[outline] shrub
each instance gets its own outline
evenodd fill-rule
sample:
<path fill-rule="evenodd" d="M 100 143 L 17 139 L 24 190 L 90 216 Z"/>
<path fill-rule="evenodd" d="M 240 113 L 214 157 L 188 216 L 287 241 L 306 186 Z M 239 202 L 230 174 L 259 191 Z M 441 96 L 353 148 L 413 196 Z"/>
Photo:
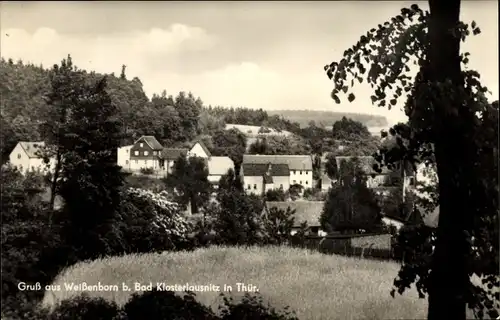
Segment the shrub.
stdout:
<path fill-rule="evenodd" d="M 125 183 L 129 188 L 149 190 L 153 192 L 157 192 L 158 193 L 165 190 L 165 186 L 164 182 L 160 179 L 148 176 L 136 175 L 127 175 L 125 179 Z M 169 194 L 168 196 L 169 200 L 173 201 L 173 196 Z"/>
<path fill-rule="evenodd" d="M 179 206 L 175 203 L 167 200 L 165 192 L 156 193 L 149 191 L 139 189 L 129 188 L 123 194 L 123 198 L 120 212 L 119 223 L 119 227 L 125 247 L 123 251 L 128 252 L 145 252 L 160 251 L 186 248 L 189 243 L 188 234 L 192 229 L 192 225 L 181 215 Z"/>
<path fill-rule="evenodd" d="M 289 311 L 289 307 L 287 307 L 282 311 L 278 311 L 269 305 L 264 305 L 261 295 L 251 296 L 247 292 L 239 303 L 235 303 L 232 297 L 223 296 L 224 304 L 219 308 L 221 311 L 221 319 L 226 320 L 251 320 L 255 319 L 264 320 L 298 320 L 294 312 Z"/>
<path fill-rule="evenodd" d="M 154 174 L 154 169 L 152 168 L 142 168 L 140 169 L 140 173 L 141 173 L 145 175 L 150 175 Z"/>
<path fill-rule="evenodd" d="M 61 301 L 63 302 L 54 309 L 50 314 L 48 318 L 50 320 L 109 320 L 118 319 L 120 314 L 116 303 L 108 301 L 102 298 L 91 298 L 83 294 L 80 296 L 72 299 Z"/>
<path fill-rule="evenodd" d="M 152 320 L 187 319 L 218 319 L 212 310 L 196 301 L 194 293 L 187 293 L 182 297 L 177 295 L 171 291 L 160 291 L 154 290 L 142 293 L 142 295 L 134 294 L 128 303 L 123 308 L 128 320 L 139 320 L 148 319 Z"/>

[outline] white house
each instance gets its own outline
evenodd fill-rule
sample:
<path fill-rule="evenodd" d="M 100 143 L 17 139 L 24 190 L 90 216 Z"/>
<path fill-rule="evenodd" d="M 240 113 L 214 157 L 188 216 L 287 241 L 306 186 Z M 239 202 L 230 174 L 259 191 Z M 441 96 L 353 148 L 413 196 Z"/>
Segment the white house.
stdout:
<path fill-rule="evenodd" d="M 131 171 L 140 171 L 141 169 L 145 169 L 160 170 L 162 167 L 160 163 L 161 154 L 163 147 L 157 140 L 154 136 L 142 136 L 133 144 L 129 151 L 130 157 L 130 167 L 129 167 Z"/>
<path fill-rule="evenodd" d="M 253 155 L 245 154 L 243 157 L 243 164 L 271 164 L 275 165 L 280 164 L 287 164 L 290 172 L 289 179 L 289 185 L 293 185 L 297 184 L 300 185 L 306 189 L 314 187 L 313 182 L 313 174 L 312 157 L 309 155 Z"/>
<path fill-rule="evenodd" d="M 41 171 L 54 170 L 55 166 L 55 159 L 53 158 L 49 159 L 48 167 L 44 160 L 41 154 L 45 146 L 45 142 L 32 142 L 20 141 L 14 148 L 10 154 L 9 159 L 10 164 L 15 167 L 22 172 L 25 173 L 29 171 Z"/>
<path fill-rule="evenodd" d="M 187 157 L 198 157 L 202 158 L 207 159 L 211 157 L 211 154 L 207 147 L 205 146 L 203 142 L 197 140 L 189 150 L 187 155 L 189 156 Z"/>
<path fill-rule="evenodd" d="M 131 167 L 130 160 L 130 152 L 133 145 L 127 145 L 129 146 L 125 146 L 118 148 L 117 153 L 117 165 L 121 166 L 123 170 L 125 170 L 129 171 Z"/>
<path fill-rule="evenodd" d="M 208 168 L 209 174 L 208 178 L 209 182 L 217 185 L 223 175 L 227 174 L 230 169 L 234 169 L 234 163 L 229 157 L 223 156 L 211 156 L 208 160 Z"/>

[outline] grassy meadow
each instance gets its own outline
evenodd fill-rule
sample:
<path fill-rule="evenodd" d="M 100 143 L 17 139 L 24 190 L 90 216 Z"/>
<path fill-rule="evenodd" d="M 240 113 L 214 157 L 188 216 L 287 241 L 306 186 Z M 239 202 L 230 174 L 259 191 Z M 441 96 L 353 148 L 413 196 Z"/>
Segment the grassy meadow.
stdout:
<path fill-rule="evenodd" d="M 330 256 L 305 250 L 282 247 L 260 248 L 212 247 L 191 252 L 133 255 L 106 258 L 89 262 L 78 263 L 62 272 L 54 281 L 54 285 L 60 284 L 63 290 L 46 292 L 42 305 L 52 307 L 60 300 L 72 297 L 79 292 L 64 291 L 64 283 L 115 284 L 126 283 L 133 291 L 105 292 L 91 292 L 90 296 L 98 296 L 113 300 L 120 305 L 124 305 L 133 292 L 134 281 L 143 284 L 161 282 L 168 284 L 215 285 L 230 285 L 234 288 L 231 294 L 235 297 L 241 296 L 245 292 L 237 292 L 236 282 L 256 285 L 262 297 L 274 307 L 282 308 L 288 305 L 295 311 L 300 319 L 425 319 L 427 304 L 425 299 L 418 299 L 415 289 L 394 299 L 389 294 L 393 279 L 397 273 L 399 266 L 394 263 L 337 256 Z M 221 300 L 218 292 L 196 292 L 198 300 L 216 310 Z"/>

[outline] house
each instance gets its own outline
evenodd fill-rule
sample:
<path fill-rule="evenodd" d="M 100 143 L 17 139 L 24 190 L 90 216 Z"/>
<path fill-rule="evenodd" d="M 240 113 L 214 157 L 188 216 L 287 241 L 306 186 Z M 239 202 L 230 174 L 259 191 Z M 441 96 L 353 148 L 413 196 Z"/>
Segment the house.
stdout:
<path fill-rule="evenodd" d="M 128 146 L 119 147 L 117 151 L 117 165 L 119 165 L 122 169 L 123 170 L 130 171 L 130 151 L 133 146 L 134 145 L 126 145 Z"/>
<path fill-rule="evenodd" d="M 209 173 L 208 180 L 213 184 L 217 185 L 223 175 L 227 174 L 230 169 L 234 169 L 234 162 L 229 157 L 223 156 L 211 156 L 208 160 L 207 164 Z"/>
<path fill-rule="evenodd" d="M 252 194 L 261 195 L 272 189 L 281 189 L 285 191 L 289 189 L 290 185 L 290 171 L 287 164 L 275 164 L 269 163 L 265 164 L 259 163 L 243 163 L 240 170 L 240 176 L 243 177 L 243 184 L 246 192 Z"/>
<path fill-rule="evenodd" d="M 189 150 L 188 153 L 188 157 L 198 157 L 206 159 L 208 159 L 212 156 L 210 152 L 203 142 L 197 140 Z"/>
<path fill-rule="evenodd" d="M 38 142 L 33 142 L 19 141 L 12 151 L 9 156 L 9 161 L 12 166 L 17 168 L 21 172 L 25 173 L 29 171 L 35 171 L 39 170 L 43 171 L 50 170 L 54 170 L 55 166 L 55 159 L 53 158 L 49 159 L 48 167 L 47 165 L 42 157 L 42 151 L 45 146 L 45 142 L 42 141 Z"/>
<path fill-rule="evenodd" d="M 309 155 L 253 155 L 245 154 L 243 157 L 243 164 L 268 164 L 270 163 L 274 165 L 280 164 L 284 164 L 288 165 L 289 171 L 289 185 L 297 184 L 303 186 L 305 189 L 313 187 L 313 172 L 312 157 Z"/>
<path fill-rule="evenodd" d="M 349 157 L 345 156 L 339 156 L 335 158 L 336 160 L 338 170 L 341 170 L 343 162 L 350 161 L 357 159 L 360 165 L 361 169 L 367 176 L 367 186 L 370 188 L 376 188 L 384 186 L 390 186 L 395 184 L 402 179 L 403 181 L 403 189 L 404 189 L 415 182 L 413 170 L 409 165 L 405 165 L 404 168 L 390 169 L 385 166 L 383 167 L 381 172 L 377 172 L 372 168 L 378 162 L 374 157 L 370 156 Z"/>
<path fill-rule="evenodd" d="M 143 169 L 161 170 L 164 166 L 161 158 L 161 154 L 163 147 L 157 140 L 154 136 L 142 136 L 133 144 L 129 151 L 130 157 L 130 164 L 129 169 L 132 171 L 139 171 Z"/>
<path fill-rule="evenodd" d="M 294 222 L 293 229 L 291 233 L 293 235 L 299 230 L 302 223 L 307 222 L 308 232 L 311 235 L 325 236 L 327 233 L 321 229 L 320 218 L 324 205 L 324 201 L 301 201 L 279 202 L 275 202 L 267 201 L 263 210 L 263 214 L 266 218 L 272 208 L 274 208 L 286 211 L 288 208 L 295 211 L 294 216 Z"/>

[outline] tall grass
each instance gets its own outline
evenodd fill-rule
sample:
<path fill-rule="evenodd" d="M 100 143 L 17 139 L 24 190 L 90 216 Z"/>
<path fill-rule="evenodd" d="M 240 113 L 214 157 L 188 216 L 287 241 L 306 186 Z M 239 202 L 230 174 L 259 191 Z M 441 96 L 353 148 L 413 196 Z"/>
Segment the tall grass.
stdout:
<path fill-rule="evenodd" d="M 164 282 L 168 284 L 218 285 L 222 288 L 224 284 L 233 286 L 232 295 L 237 298 L 242 296 L 245 292 L 237 292 L 236 282 L 256 285 L 261 295 L 274 307 L 281 308 L 290 305 L 300 319 L 420 319 L 426 318 L 426 301 L 418 298 L 414 291 L 393 299 L 389 294 L 393 279 L 397 273 L 399 266 L 394 263 L 336 256 L 328 256 L 299 249 L 280 247 L 260 248 L 212 247 L 191 252 L 177 252 L 157 254 L 129 255 L 79 263 L 65 270 L 55 279 L 54 284 L 62 287 L 60 291 L 46 292 L 42 304 L 51 308 L 60 301 L 74 296 L 79 293 L 64 290 L 64 283 L 111 284 L 121 285 L 122 281 L 132 288 L 135 282 L 146 284 L 150 282 Z M 114 301 L 119 305 L 124 305 L 134 291 L 127 292 L 121 291 L 115 292 L 90 292 L 90 296 L 97 296 Z M 198 300 L 216 310 L 221 300 L 218 292 L 196 292 Z"/>

